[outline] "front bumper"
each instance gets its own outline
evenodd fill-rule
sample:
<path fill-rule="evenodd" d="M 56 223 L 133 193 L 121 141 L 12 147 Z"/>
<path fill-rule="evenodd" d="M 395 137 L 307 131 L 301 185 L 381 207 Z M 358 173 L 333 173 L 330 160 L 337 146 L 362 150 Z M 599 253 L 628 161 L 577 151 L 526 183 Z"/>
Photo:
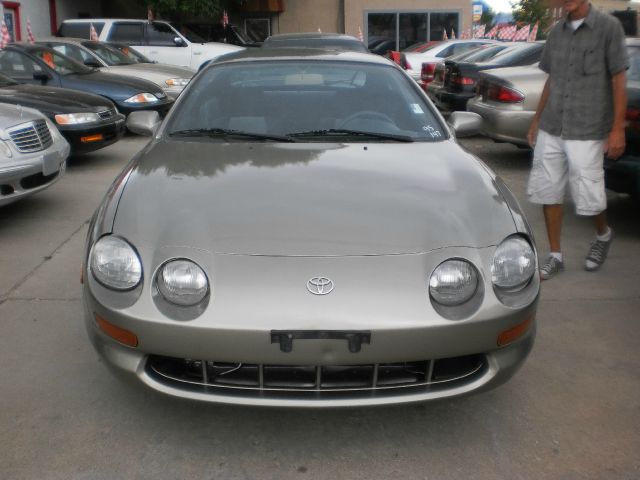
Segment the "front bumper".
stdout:
<path fill-rule="evenodd" d="M 506 142 L 521 146 L 528 146 L 527 135 L 530 126 L 535 112 L 496 107 L 483 102 L 478 98 L 474 98 L 468 102 L 467 107 L 469 111 L 479 114 L 483 118 L 482 127 L 482 134 L 497 141 Z"/>
<path fill-rule="evenodd" d="M 445 250 L 435 253 L 394 257 L 300 258 L 265 258 L 213 255 L 218 278 L 245 279 L 237 284 L 227 285 L 213 284 L 213 297 L 202 313 L 190 319 L 176 316 L 176 311 L 159 302 L 152 270 L 137 291 L 116 296 L 99 285 L 85 268 L 84 295 L 87 331 L 92 342 L 109 367 L 162 393 L 197 400 L 248 405 L 311 407 L 378 405 L 413 402 L 461 395 L 492 388 L 504 382 L 519 368 L 533 345 L 539 280 L 535 277 L 527 290 L 527 300 L 521 308 L 502 306 L 488 284 L 482 285 L 482 303 L 474 314 L 459 320 L 446 320 L 431 308 L 425 284 L 413 281 L 454 253 Z M 344 339 L 317 338 L 294 341 L 290 352 L 272 339 L 274 330 L 311 330 L 370 332 L 370 340 L 354 353 Z M 297 286 L 300 270 L 316 271 L 322 263 L 345 269 L 334 278 L 341 290 L 321 298 L 310 294 L 303 288 L 283 289 L 293 275 Z M 120 345 L 97 327 L 96 315 L 137 335 L 139 342 L 136 348 Z M 405 271 L 406 278 L 397 278 L 391 293 L 367 281 L 373 271 Z M 529 321 L 529 328 L 518 341 L 503 347 L 497 347 L 499 333 Z M 221 368 L 238 377 L 222 383 L 211 379 Z M 207 266 L 206 252 L 190 252 L 193 260 Z M 492 249 L 484 249 L 475 263 L 489 263 Z M 146 254 L 143 247 L 140 251 L 144 266 Z M 272 276 L 284 264 L 279 277 Z M 153 258 L 166 257 L 160 251 Z"/>
<path fill-rule="evenodd" d="M 108 122 L 104 122 L 97 125 L 80 125 L 58 126 L 60 132 L 70 144 L 72 153 L 76 154 L 81 153 L 85 153 L 98 150 L 116 142 L 125 134 L 125 115 L 118 114 Z"/>
<path fill-rule="evenodd" d="M 0 164 L 0 207 L 9 204 L 38 192 L 52 185 L 62 177 L 66 169 L 66 160 L 69 154 L 69 145 L 62 139 L 58 138 L 50 147 L 44 151 L 20 155 L 8 164 Z"/>

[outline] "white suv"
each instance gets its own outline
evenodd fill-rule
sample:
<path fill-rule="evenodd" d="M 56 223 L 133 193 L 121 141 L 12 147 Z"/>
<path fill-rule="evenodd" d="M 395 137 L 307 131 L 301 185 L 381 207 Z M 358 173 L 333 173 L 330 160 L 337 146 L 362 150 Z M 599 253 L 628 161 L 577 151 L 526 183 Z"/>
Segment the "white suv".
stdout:
<path fill-rule="evenodd" d="M 242 47 L 215 42 L 203 43 L 195 43 L 188 40 L 168 23 L 163 21 L 153 21 L 130 19 L 74 19 L 63 21 L 58 32 L 58 36 L 80 38 L 90 38 L 90 26 L 93 25 L 100 41 L 120 42 L 132 46 L 154 61 L 197 69 L 204 62 L 215 59 L 222 55 L 243 49 Z"/>

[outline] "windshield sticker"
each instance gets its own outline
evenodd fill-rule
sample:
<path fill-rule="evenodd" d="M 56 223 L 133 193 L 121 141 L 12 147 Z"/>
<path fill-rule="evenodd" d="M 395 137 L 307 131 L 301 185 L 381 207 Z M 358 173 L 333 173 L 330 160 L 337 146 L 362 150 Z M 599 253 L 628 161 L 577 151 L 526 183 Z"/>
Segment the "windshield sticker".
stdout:
<path fill-rule="evenodd" d="M 414 114 L 423 114 L 424 112 L 419 104 L 411 104 L 411 107 Z"/>
<path fill-rule="evenodd" d="M 422 127 L 422 129 L 430 134 L 432 138 L 440 138 L 441 136 L 441 132 L 435 129 L 432 125 L 426 125 Z"/>

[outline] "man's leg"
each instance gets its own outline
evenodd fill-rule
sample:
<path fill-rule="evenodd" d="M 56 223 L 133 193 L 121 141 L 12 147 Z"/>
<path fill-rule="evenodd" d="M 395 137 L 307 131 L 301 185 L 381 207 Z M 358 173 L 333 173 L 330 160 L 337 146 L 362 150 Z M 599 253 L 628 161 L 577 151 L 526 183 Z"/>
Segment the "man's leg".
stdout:
<path fill-rule="evenodd" d="M 551 253 L 561 253 L 561 231 L 563 215 L 563 208 L 562 204 L 554 204 L 552 205 L 544 205 L 543 209 L 549 244 Z"/>

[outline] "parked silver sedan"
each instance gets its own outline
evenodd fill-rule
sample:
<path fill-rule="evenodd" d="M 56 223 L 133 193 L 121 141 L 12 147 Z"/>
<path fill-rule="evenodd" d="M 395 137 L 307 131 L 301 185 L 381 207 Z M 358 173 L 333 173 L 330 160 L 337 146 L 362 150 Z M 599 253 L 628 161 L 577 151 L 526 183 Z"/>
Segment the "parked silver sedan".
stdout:
<path fill-rule="evenodd" d="M 176 99 L 196 72 L 192 69 L 178 66 L 159 63 L 140 63 L 126 55 L 116 48 L 103 42 L 69 38 L 57 38 L 45 39 L 38 42 L 46 45 L 64 54 L 85 65 L 116 74 L 145 79 L 153 82 L 162 88 L 169 98 Z"/>
<path fill-rule="evenodd" d="M 480 124 L 477 115 L 457 111 L 446 124 L 415 82 L 396 65 L 371 54 L 322 50 L 253 49 L 224 58 L 204 69 L 190 84 L 162 124 L 152 111 L 131 114 L 127 127 L 153 136 L 151 141 L 117 178 L 91 221 L 84 258 L 84 300 L 87 330 L 94 346 L 113 370 L 165 394 L 204 401 L 250 405 L 309 407 L 356 406 L 424 401 L 486 390 L 505 382 L 521 365 L 533 345 L 538 294 L 537 257 L 530 229 L 515 199 L 502 180 L 455 142 L 454 135 L 474 134 Z"/>
<path fill-rule="evenodd" d="M 33 194 L 50 186 L 62 177 L 70 150 L 69 145 L 51 122 L 36 110 L 14 105 L 0 103 L 0 207 Z"/>
<path fill-rule="evenodd" d="M 535 66 L 530 66 L 502 68 L 480 73 L 477 89 L 477 95 L 468 101 L 467 109 L 478 114 L 483 117 L 482 133 L 487 136 L 497 141 L 512 143 L 518 146 L 528 147 L 527 133 L 534 115 L 546 80 L 547 74 Z"/>

